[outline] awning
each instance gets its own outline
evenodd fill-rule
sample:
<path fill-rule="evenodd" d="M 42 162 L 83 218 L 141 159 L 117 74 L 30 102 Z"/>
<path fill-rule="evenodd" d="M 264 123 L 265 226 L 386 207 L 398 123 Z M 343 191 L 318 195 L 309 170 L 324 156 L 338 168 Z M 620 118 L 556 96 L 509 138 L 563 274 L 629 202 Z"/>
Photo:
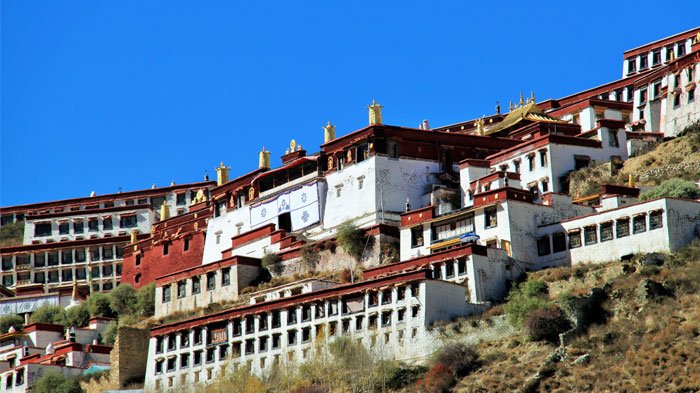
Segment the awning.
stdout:
<path fill-rule="evenodd" d="M 461 239 L 459 237 L 444 241 L 443 241 L 428 247 L 431 250 L 447 247 L 454 245 L 461 244 Z"/>
<path fill-rule="evenodd" d="M 107 365 L 92 364 L 81 374 L 86 375 L 90 375 L 98 373 L 102 373 L 102 372 L 110 370 L 111 366 Z"/>

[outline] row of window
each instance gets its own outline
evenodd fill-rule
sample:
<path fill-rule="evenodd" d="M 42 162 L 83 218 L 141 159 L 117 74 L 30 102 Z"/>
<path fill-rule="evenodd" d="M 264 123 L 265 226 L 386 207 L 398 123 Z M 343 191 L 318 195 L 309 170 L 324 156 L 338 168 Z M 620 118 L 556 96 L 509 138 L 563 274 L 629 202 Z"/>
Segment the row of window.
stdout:
<path fill-rule="evenodd" d="M 663 210 L 657 210 L 649 213 L 640 214 L 632 217 L 630 229 L 630 218 L 626 217 L 620 218 L 614 221 L 609 221 L 596 225 L 585 226 L 582 231 L 581 229 L 569 230 L 568 233 L 562 232 L 555 233 L 551 235 L 551 243 L 549 235 L 537 238 L 537 247 L 539 256 L 543 256 L 564 251 L 567 249 L 567 235 L 568 237 L 568 249 L 578 248 L 584 245 L 588 246 L 613 240 L 615 238 L 622 238 L 634 234 L 644 233 L 648 230 L 655 230 L 663 227 Z"/>
<path fill-rule="evenodd" d="M 637 71 L 638 68 L 641 72 L 649 67 L 649 56 L 651 55 L 652 67 L 661 64 L 662 58 L 661 49 L 657 49 L 650 53 L 648 52 L 634 57 L 628 58 L 627 73 L 629 74 Z M 667 62 L 671 60 L 671 56 L 674 51 L 676 57 L 684 56 L 686 53 L 685 41 L 681 41 L 677 43 L 677 49 L 674 50 L 675 43 L 666 47 L 666 54 L 664 62 Z M 639 68 L 637 65 L 637 56 L 639 59 Z"/>
<path fill-rule="evenodd" d="M 122 258 L 123 250 L 123 245 L 106 245 L 108 246 L 71 249 L 57 251 L 31 254 L 3 255 L 1 267 L 3 272 L 13 270 L 16 264 L 17 268 L 28 268 L 32 267 L 37 268 L 87 262 L 87 254 L 89 251 L 90 261 L 98 261 L 102 260 L 107 261 Z"/>
<path fill-rule="evenodd" d="M 88 270 L 83 267 L 78 268 L 58 270 L 28 272 L 21 272 L 17 273 L 17 282 L 32 282 L 36 284 L 67 282 L 72 282 L 74 278 L 78 280 L 83 280 L 87 279 Z M 108 278 L 114 276 L 119 277 L 122 273 L 122 265 L 118 264 L 114 265 L 110 264 L 106 264 L 101 266 L 94 266 L 90 268 L 90 279 L 96 279 L 102 277 Z M 2 284 L 9 287 L 15 284 L 15 274 L 7 274 L 2 276 Z"/>
<path fill-rule="evenodd" d="M 201 283 L 202 279 L 198 276 L 194 276 L 188 281 L 191 281 L 190 295 L 196 295 L 201 293 Z M 211 291 L 215 290 L 217 285 L 216 281 L 217 273 L 215 272 L 208 272 L 205 277 L 206 281 L 206 290 Z M 231 281 L 231 268 L 223 268 L 221 271 L 221 275 L 220 286 L 223 287 L 230 285 Z M 183 280 L 176 283 L 177 296 L 178 300 L 187 296 L 187 280 Z M 172 299 L 172 289 L 173 285 L 166 285 L 162 287 L 162 295 L 161 299 L 162 303 L 169 303 Z"/>
<path fill-rule="evenodd" d="M 40 237 L 51 236 L 53 229 L 53 223 L 49 222 L 43 222 L 41 223 L 36 223 L 34 229 L 34 237 Z M 133 228 L 138 226 L 138 219 L 137 215 L 129 215 L 127 216 L 121 216 L 119 222 L 120 228 Z M 95 218 L 86 219 L 89 232 L 97 232 L 100 230 L 99 225 L 99 220 L 96 216 Z M 72 221 L 74 234 L 83 234 L 85 231 L 85 221 Z M 59 235 L 66 235 L 70 234 L 70 222 L 58 222 L 58 229 Z M 113 229 L 112 217 L 106 217 L 102 219 L 102 230 L 106 231 Z"/>

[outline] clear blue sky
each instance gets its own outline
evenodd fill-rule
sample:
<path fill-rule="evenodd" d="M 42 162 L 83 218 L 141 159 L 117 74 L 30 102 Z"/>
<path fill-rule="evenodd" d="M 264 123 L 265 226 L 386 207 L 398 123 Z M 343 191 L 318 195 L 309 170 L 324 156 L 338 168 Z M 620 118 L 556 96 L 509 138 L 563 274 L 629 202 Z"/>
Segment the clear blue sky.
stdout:
<path fill-rule="evenodd" d="M 367 124 L 366 106 L 375 97 L 384 107 L 384 123 L 416 127 L 424 117 L 435 127 L 492 113 L 497 99 L 504 108 L 522 92 L 534 90 L 538 99 L 561 97 L 621 77 L 622 51 L 697 26 L 700 1 L 679 2 L 674 13 L 656 1 L 516 2 L 316 1 L 245 2 L 223 1 L 53 1 L 1 0 L 1 129 L 0 206 L 99 194 L 136 189 L 202 180 L 205 169 L 215 178 L 214 167 L 222 160 L 232 167 L 233 177 L 257 167 L 257 153 L 264 144 L 272 153 L 275 166 L 292 137 L 311 152 L 322 142 L 322 125 L 331 119 L 340 136 Z"/>

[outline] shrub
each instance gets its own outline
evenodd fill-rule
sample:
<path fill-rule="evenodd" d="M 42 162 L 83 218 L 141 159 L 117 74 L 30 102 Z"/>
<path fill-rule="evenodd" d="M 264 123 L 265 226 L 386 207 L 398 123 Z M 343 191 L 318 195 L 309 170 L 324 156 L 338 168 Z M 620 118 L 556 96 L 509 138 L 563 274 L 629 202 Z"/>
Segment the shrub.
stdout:
<path fill-rule="evenodd" d="M 400 256 L 398 248 L 396 244 L 385 244 L 381 246 L 381 263 L 391 263 L 400 261 Z"/>
<path fill-rule="evenodd" d="M 110 301 L 110 307 L 114 313 L 118 315 L 135 314 L 138 310 L 138 300 L 137 293 L 131 285 L 127 284 L 121 284 L 111 291 L 109 295 Z"/>
<path fill-rule="evenodd" d="M 363 233 L 364 232 L 357 228 L 355 224 L 350 221 L 347 221 L 342 224 L 339 227 L 336 235 L 338 244 L 357 262 L 361 261 L 366 244 L 367 246 L 368 240 Z"/>
<path fill-rule="evenodd" d="M 302 248 L 301 255 L 301 259 L 305 268 L 307 272 L 314 272 L 320 259 L 319 253 L 312 244 L 307 244 Z"/>
<path fill-rule="evenodd" d="M 271 273 L 279 276 L 282 272 L 282 266 L 280 265 L 281 259 L 276 253 L 267 252 L 261 260 L 261 266 L 265 269 Z"/>
<path fill-rule="evenodd" d="M 560 333 L 563 333 L 571 328 L 571 324 L 558 307 L 555 306 L 550 308 L 534 310 L 527 318 L 524 323 L 524 326 L 528 336 L 534 341 L 547 341 L 553 343 L 558 342 Z"/>
<path fill-rule="evenodd" d="M 82 327 L 88 325 L 90 318 L 90 313 L 87 304 L 84 302 L 69 308 L 65 309 L 65 321 L 67 326 Z"/>
<path fill-rule="evenodd" d="M 41 306 L 34 311 L 31 316 L 31 322 L 48 323 L 55 324 L 66 325 L 66 315 L 64 310 L 62 307 L 55 305 L 50 305 L 46 304 Z"/>
<path fill-rule="evenodd" d="M 34 387 L 32 389 L 32 393 L 84 393 L 77 378 L 67 378 L 59 372 L 54 370 L 47 370 L 38 380 Z"/>
<path fill-rule="evenodd" d="M 18 221 L 13 223 L 4 225 L 0 229 L 0 247 L 6 247 L 17 246 L 22 245 L 23 240 L 24 228 L 24 221 Z"/>
<path fill-rule="evenodd" d="M 132 326 L 137 325 L 140 321 L 138 317 L 132 314 L 125 314 L 127 315 L 123 315 L 118 318 L 118 325 L 121 326 Z"/>
<path fill-rule="evenodd" d="M 443 364 L 439 363 L 430 368 L 423 379 L 418 382 L 417 387 L 420 391 L 428 393 L 446 393 L 450 392 L 453 385 L 456 382 L 452 371 L 449 367 Z"/>
<path fill-rule="evenodd" d="M 540 281 L 529 281 L 512 288 L 507 297 L 507 302 L 503 307 L 511 324 L 517 327 L 521 327 L 524 320 L 535 310 L 549 308 L 550 302 L 546 297 L 546 284 Z"/>
<path fill-rule="evenodd" d="M 110 305 L 110 299 L 109 295 L 102 293 L 97 292 L 90 295 L 88 302 L 88 306 L 91 317 L 105 317 L 109 318 L 116 317 Z"/>
<path fill-rule="evenodd" d="M 24 318 L 18 315 L 14 314 L 8 314 L 0 317 L 0 334 L 4 334 L 7 333 L 10 327 L 15 327 L 16 330 L 21 330 L 22 326 L 24 323 Z"/>
<path fill-rule="evenodd" d="M 641 200 L 645 200 L 666 197 L 694 199 L 700 198 L 700 188 L 695 184 L 693 182 L 676 178 L 663 181 L 660 185 L 653 188 L 642 193 L 640 197 Z"/>
<path fill-rule="evenodd" d="M 118 330 L 118 325 L 116 321 L 110 321 L 102 332 L 101 335 L 101 342 L 104 344 L 113 345 L 115 342 Z"/>
<path fill-rule="evenodd" d="M 138 307 L 138 311 L 140 315 L 146 317 L 154 315 L 155 309 L 155 283 L 151 283 L 147 285 L 142 287 L 137 291 Z"/>
<path fill-rule="evenodd" d="M 292 393 L 330 393 L 330 389 L 326 386 L 324 385 L 320 385 L 313 383 L 312 384 L 305 386 L 299 387 L 292 391 Z"/>
<path fill-rule="evenodd" d="M 434 356 L 433 363 L 447 365 L 454 373 L 458 377 L 463 377 L 467 375 L 471 372 L 479 368 L 480 362 L 477 352 L 467 345 L 463 343 L 456 343 L 452 344 L 449 344 L 440 349 Z"/>

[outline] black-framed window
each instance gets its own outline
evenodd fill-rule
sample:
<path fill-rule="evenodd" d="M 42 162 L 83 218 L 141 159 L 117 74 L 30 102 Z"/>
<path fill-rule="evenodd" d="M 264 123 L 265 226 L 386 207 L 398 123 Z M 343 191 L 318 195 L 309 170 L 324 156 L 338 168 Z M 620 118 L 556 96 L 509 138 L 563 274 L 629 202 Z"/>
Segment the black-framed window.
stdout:
<path fill-rule="evenodd" d="M 230 285 L 230 277 L 231 269 L 229 268 L 226 268 L 222 269 L 222 286 L 226 286 Z"/>
<path fill-rule="evenodd" d="M 58 252 L 55 251 L 53 252 L 48 253 L 48 266 L 58 266 L 59 264 L 59 256 Z"/>
<path fill-rule="evenodd" d="M 169 303 L 171 300 L 171 284 L 170 286 L 169 284 L 162 287 L 162 303 Z"/>
<path fill-rule="evenodd" d="M 609 241 L 613 239 L 613 224 L 610 220 L 610 222 L 601 223 L 599 228 L 600 234 L 600 242 L 604 242 Z"/>
<path fill-rule="evenodd" d="M 630 223 L 629 218 L 621 218 L 616 221 L 616 237 L 619 238 L 629 236 L 630 232 Z"/>
<path fill-rule="evenodd" d="M 44 253 L 38 253 L 34 254 L 34 266 L 37 267 L 42 267 L 46 266 L 46 254 Z"/>
<path fill-rule="evenodd" d="M 137 216 L 135 215 L 130 215 L 128 216 L 124 216 L 120 217 L 120 227 L 123 228 L 129 228 L 136 227 L 138 223 Z"/>
<path fill-rule="evenodd" d="M 591 226 L 588 226 L 584 228 L 584 241 L 585 245 L 592 245 L 597 243 L 598 242 L 597 237 L 597 229 L 595 225 Z"/>
<path fill-rule="evenodd" d="M 89 220 L 88 221 L 88 231 L 94 232 L 99 230 L 99 223 L 97 219 L 91 219 Z"/>
<path fill-rule="evenodd" d="M 199 276 L 195 276 L 193 277 L 192 278 L 192 293 L 193 295 L 201 293 L 201 280 Z"/>
<path fill-rule="evenodd" d="M 82 234 L 84 231 L 84 222 L 82 221 L 74 221 L 73 224 L 73 230 L 74 234 Z"/>
<path fill-rule="evenodd" d="M 497 208 L 496 206 L 492 206 L 485 209 L 484 208 L 485 227 L 488 228 L 492 228 L 497 226 Z"/>
<path fill-rule="evenodd" d="M 63 223 L 59 223 L 59 234 L 63 235 L 68 234 L 69 234 L 70 230 L 70 226 L 68 222 L 61 222 Z"/>
<path fill-rule="evenodd" d="M 421 226 L 416 226 L 418 227 L 411 228 L 411 246 L 414 247 L 419 247 L 424 245 L 423 232 L 423 227 Z"/>
<path fill-rule="evenodd" d="M 210 272 L 206 274 L 207 280 L 207 290 L 210 291 L 214 290 L 216 287 L 216 272 Z"/>
<path fill-rule="evenodd" d="M 581 232 L 580 230 L 576 230 L 568 233 L 569 248 L 572 249 L 576 248 L 581 247 L 582 244 L 581 239 Z"/>
<path fill-rule="evenodd" d="M 184 193 L 180 193 L 176 194 L 176 204 L 179 205 L 186 205 L 186 193 L 182 192 Z"/>
<path fill-rule="evenodd" d="M 103 219 L 103 230 L 112 230 L 113 228 L 113 222 L 111 217 L 107 217 Z"/>
<path fill-rule="evenodd" d="M 102 248 L 102 252 L 103 260 L 110 260 L 114 258 L 113 246 L 112 248 L 111 244 L 110 246 L 103 246 Z"/>
<path fill-rule="evenodd" d="M 649 214 L 649 230 L 653 230 L 655 229 L 662 228 L 663 226 L 663 211 L 661 210 L 656 210 L 658 211 L 654 211 Z"/>
<path fill-rule="evenodd" d="M 69 264 L 73 263 L 73 250 L 62 250 L 61 253 L 61 263 L 64 264 Z"/>
<path fill-rule="evenodd" d="M 75 250 L 75 255 L 74 253 L 76 263 L 81 263 L 86 261 L 86 252 L 84 248 L 80 248 Z"/>
<path fill-rule="evenodd" d="M 557 232 L 552 235 L 552 249 L 553 253 L 556 253 L 561 252 L 566 250 L 566 234 L 563 232 Z"/>
<path fill-rule="evenodd" d="M 548 255 L 551 253 L 550 244 L 550 237 L 548 236 L 544 236 L 537 238 L 537 244 L 538 256 L 543 256 Z"/>
<path fill-rule="evenodd" d="M 184 298 L 186 295 L 186 281 L 179 281 L 177 284 L 177 295 L 178 299 L 180 298 Z"/>
<path fill-rule="evenodd" d="M 642 214 L 634 217 L 633 218 L 633 232 L 634 234 L 641 233 L 646 231 L 646 214 Z"/>
<path fill-rule="evenodd" d="M 52 232 L 52 225 L 49 221 L 49 223 L 39 223 L 35 224 L 35 231 L 34 236 L 38 237 L 45 236 L 50 236 Z"/>

